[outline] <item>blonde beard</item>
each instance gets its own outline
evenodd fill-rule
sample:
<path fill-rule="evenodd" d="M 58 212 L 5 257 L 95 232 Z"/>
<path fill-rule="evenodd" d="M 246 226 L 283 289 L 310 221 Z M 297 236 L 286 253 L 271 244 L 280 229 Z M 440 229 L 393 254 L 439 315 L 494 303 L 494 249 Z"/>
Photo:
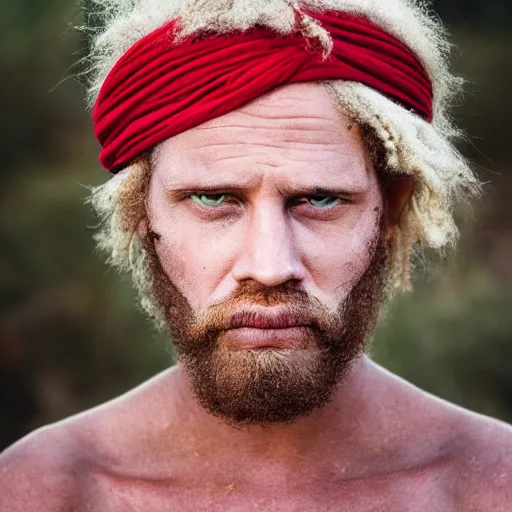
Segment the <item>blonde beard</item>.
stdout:
<path fill-rule="evenodd" d="M 369 244 L 368 251 L 373 255 L 366 271 L 335 311 L 328 311 L 304 292 L 287 287 L 287 283 L 273 288 L 267 288 L 254 281 L 241 283 L 235 294 L 222 305 L 216 305 L 206 321 L 197 318 L 185 297 L 167 275 L 160 263 L 155 247 L 156 234 L 150 231 L 144 242 L 151 284 L 150 291 L 168 331 L 199 403 L 210 413 L 233 425 L 287 423 L 326 405 L 353 365 L 363 353 L 377 320 L 379 311 L 386 300 L 385 294 L 387 275 L 388 251 L 379 235 Z M 241 297 L 247 303 L 281 304 L 291 309 L 299 325 L 308 325 L 307 343 L 297 348 L 284 350 L 271 349 L 255 350 L 238 349 L 223 342 L 223 334 L 228 324 L 227 317 Z"/>

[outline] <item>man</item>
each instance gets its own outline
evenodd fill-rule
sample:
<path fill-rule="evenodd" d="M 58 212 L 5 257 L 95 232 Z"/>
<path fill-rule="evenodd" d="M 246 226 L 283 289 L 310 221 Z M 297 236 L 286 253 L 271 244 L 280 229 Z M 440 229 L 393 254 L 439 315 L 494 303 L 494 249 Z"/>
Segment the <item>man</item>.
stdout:
<path fill-rule="evenodd" d="M 512 430 L 501 422 L 466 411 L 427 394 L 382 369 L 363 354 L 380 310 L 396 288 L 408 288 L 413 253 L 421 247 L 442 248 L 457 236 L 451 213 L 454 202 L 479 191 L 475 178 L 449 141 L 456 133 L 447 120 L 444 107 L 458 86 L 446 69 L 443 33 L 421 8 L 401 0 L 388 0 L 385 7 L 369 0 L 320 0 L 294 3 L 282 0 L 222 1 L 149 0 L 137 2 L 105 1 L 106 29 L 94 39 L 94 80 L 91 90 L 96 135 L 102 146 L 101 163 L 117 176 L 94 191 L 91 200 L 104 222 L 97 240 L 115 265 L 131 271 L 145 310 L 170 332 L 179 360 L 178 365 L 114 401 L 33 433 L 5 452 L 1 458 L 0 510 L 122 511 L 126 510 L 241 511 L 512 511 Z"/>

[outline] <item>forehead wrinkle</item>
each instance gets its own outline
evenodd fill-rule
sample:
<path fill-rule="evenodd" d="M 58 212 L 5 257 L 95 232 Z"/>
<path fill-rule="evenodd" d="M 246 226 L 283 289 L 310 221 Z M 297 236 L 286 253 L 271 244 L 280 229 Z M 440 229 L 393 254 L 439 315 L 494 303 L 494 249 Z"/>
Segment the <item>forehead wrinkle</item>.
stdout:
<path fill-rule="evenodd" d="M 211 187 L 239 189 L 256 189 L 260 184 L 268 182 L 275 185 L 278 189 L 309 189 L 322 186 L 326 188 L 341 189 L 351 192 L 364 192 L 368 188 L 370 181 L 369 170 L 367 166 L 356 166 L 363 171 L 356 174 L 350 171 L 354 168 L 350 163 L 344 165 L 341 161 L 321 160 L 313 163 L 319 167 L 311 168 L 312 163 L 300 160 L 294 161 L 290 160 L 284 164 L 274 161 L 266 161 L 261 156 L 255 160 L 254 156 L 241 157 L 237 155 L 230 158 L 222 158 L 208 163 L 202 162 L 195 165 L 193 173 L 170 173 L 164 180 L 166 188 L 192 188 Z"/>
<path fill-rule="evenodd" d="M 340 131 L 338 127 L 333 125 L 333 130 L 326 128 L 325 123 L 321 124 L 321 129 L 319 130 L 310 128 L 312 126 L 304 126 L 300 125 L 295 127 L 272 126 L 258 127 L 260 130 L 288 133 L 305 132 L 320 133 L 337 136 L 340 135 Z M 205 126 L 201 125 L 190 130 L 213 132 L 216 130 L 235 129 L 242 131 L 253 132 L 255 128 L 254 123 L 253 125 L 227 124 L 226 125 L 210 126 Z"/>
<path fill-rule="evenodd" d="M 273 152 L 274 146 L 255 145 L 251 146 L 247 145 L 241 150 L 240 146 L 234 145 L 219 146 L 217 150 L 213 147 L 204 147 L 188 155 L 190 163 L 195 166 L 199 165 L 207 169 L 213 169 L 226 163 L 230 166 L 243 164 L 245 168 L 252 168 L 260 164 L 268 165 L 285 170 L 292 164 L 294 168 L 308 166 L 308 171 L 311 171 L 311 165 L 315 165 L 316 170 L 325 167 L 342 170 L 351 167 L 360 167 L 367 164 L 366 160 L 358 151 L 347 148 L 338 149 L 314 148 L 309 147 L 301 150 L 294 148 L 292 152 L 289 148 L 278 148 L 283 151 Z"/>
<path fill-rule="evenodd" d="M 286 139 L 276 141 L 276 137 L 263 137 L 259 140 L 223 140 L 217 137 L 194 137 L 193 139 L 183 140 L 173 148 L 168 145 L 169 153 L 180 154 L 180 160 L 187 161 L 193 164 L 202 164 L 207 165 L 211 162 L 240 158 L 259 157 L 263 156 L 278 161 L 282 159 L 293 161 L 326 162 L 331 165 L 336 161 L 350 160 L 352 163 L 359 162 L 366 151 L 361 144 L 354 145 L 342 140 L 330 141 L 325 141 Z"/>
<path fill-rule="evenodd" d="M 237 111 L 233 111 L 223 116 L 210 120 L 195 128 L 191 129 L 199 132 L 212 131 L 217 131 L 227 129 L 231 130 L 250 131 L 256 128 L 263 130 L 276 131 L 314 132 L 328 133 L 332 135 L 338 136 L 342 133 L 344 124 L 343 120 L 337 111 L 322 113 L 325 115 L 318 115 L 317 111 L 310 115 L 302 113 L 298 114 L 291 112 L 289 108 L 279 108 L 278 104 L 267 113 L 260 110 L 256 113 Z"/>
<path fill-rule="evenodd" d="M 181 145 L 199 147 L 206 146 L 232 144 L 252 144 L 265 143 L 265 141 L 303 144 L 314 144 L 327 146 L 332 145 L 343 145 L 345 141 L 340 129 L 326 129 L 325 126 L 292 128 L 284 127 L 281 122 L 280 126 L 243 126 L 231 124 L 201 129 L 195 132 L 191 130 L 183 137 L 177 140 Z"/>
<path fill-rule="evenodd" d="M 270 154 L 266 152 L 252 152 L 249 154 L 216 154 L 213 158 L 201 159 L 201 162 L 205 164 L 236 160 L 249 161 L 255 164 L 262 163 L 269 163 L 262 161 L 268 156 L 267 160 L 275 160 L 271 165 L 277 167 L 286 167 L 286 161 L 293 163 L 312 165 L 310 164 L 327 164 L 330 168 L 337 167 L 348 167 L 354 163 L 353 159 L 345 165 L 340 161 L 338 152 L 332 151 L 333 157 L 323 156 L 325 157 L 317 157 L 317 151 L 307 151 L 306 155 L 315 156 L 315 158 L 295 158 L 291 155 L 280 155 Z M 325 151 L 321 153 L 325 155 Z"/>
<path fill-rule="evenodd" d="M 295 112 L 302 108 L 301 104 L 306 106 L 308 113 L 315 112 L 311 110 L 311 98 L 314 96 L 317 102 L 328 103 L 334 106 L 334 103 L 324 85 L 317 83 L 297 83 L 278 87 L 254 100 L 237 109 L 242 112 L 249 112 L 255 108 L 272 110 L 281 109 L 290 112 Z M 275 98 L 279 98 L 277 102 Z"/>
<path fill-rule="evenodd" d="M 208 182 L 212 184 L 224 182 L 237 183 L 242 188 L 242 183 L 249 174 L 281 176 L 285 179 L 302 175 L 310 176 L 313 174 L 317 177 L 312 181 L 308 179 L 306 185 L 310 187 L 322 182 L 333 174 L 337 174 L 339 186 L 354 188 L 364 187 L 367 180 L 369 170 L 367 161 L 356 149 L 344 147 L 342 151 L 333 149 L 318 151 L 307 150 L 301 151 L 289 151 L 285 149 L 277 153 L 261 147 L 258 151 L 254 146 L 245 146 L 241 152 L 239 145 L 222 145 L 217 148 L 205 147 L 190 152 L 182 153 L 178 165 L 170 166 L 165 181 L 166 185 L 171 187 L 173 182 L 180 185 L 185 181 L 190 181 L 196 184 Z M 188 169 L 188 172 L 179 172 L 181 168 Z M 213 175 L 215 182 L 210 182 Z M 358 168 L 358 172 L 353 171 Z"/>
<path fill-rule="evenodd" d="M 202 130 L 229 127 L 251 128 L 254 124 L 254 120 L 268 121 L 269 120 L 289 121 L 290 124 L 300 126 L 305 125 L 301 121 L 318 123 L 323 126 L 327 121 L 337 125 L 339 118 L 327 118 L 324 116 L 318 116 L 314 115 L 310 116 L 300 115 L 291 115 L 287 110 L 283 109 L 284 114 L 279 113 L 276 115 L 254 114 L 246 112 L 242 113 L 239 111 L 233 111 L 220 117 L 205 122 L 191 129 L 198 130 Z M 238 123 L 216 125 L 221 121 L 228 119 L 234 120 L 237 119 L 243 119 L 245 117 L 251 117 L 251 122 L 249 126 Z M 274 107 L 273 112 L 275 113 L 278 109 Z"/>
<path fill-rule="evenodd" d="M 271 108 L 268 106 L 269 112 L 264 112 L 252 113 L 246 110 L 240 109 L 239 111 L 228 114 L 234 117 L 249 117 L 253 119 L 265 121 L 272 120 L 281 120 L 285 119 L 291 123 L 289 124 L 294 124 L 301 125 L 305 123 L 314 123 L 323 124 L 326 122 L 333 122 L 338 121 L 337 117 L 329 117 L 314 115 L 294 114 L 290 114 L 290 109 L 278 104 Z"/>
<path fill-rule="evenodd" d="M 194 149 L 195 151 L 200 150 L 208 151 L 218 148 L 226 149 L 231 148 L 238 150 L 246 148 L 255 148 L 259 147 L 263 148 L 280 149 L 287 149 L 282 145 L 294 146 L 294 150 L 299 151 L 313 152 L 326 151 L 346 154 L 351 152 L 347 150 L 341 151 L 337 151 L 333 149 L 326 150 L 326 146 L 337 146 L 341 149 L 343 149 L 344 145 L 340 143 L 321 143 L 302 141 L 283 140 L 281 145 L 263 141 L 261 142 L 219 142 L 211 144 L 205 143 L 205 144 Z M 307 148 L 295 147 L 297 145 L 307 145 Z"/>

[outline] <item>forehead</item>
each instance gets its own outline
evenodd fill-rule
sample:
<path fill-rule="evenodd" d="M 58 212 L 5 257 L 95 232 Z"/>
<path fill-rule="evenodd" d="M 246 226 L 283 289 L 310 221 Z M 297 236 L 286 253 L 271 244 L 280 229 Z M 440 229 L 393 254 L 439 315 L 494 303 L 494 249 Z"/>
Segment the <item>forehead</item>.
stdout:
<path fill-rule="evenodd" d="M 255 185 L 266 177 L 271 177 L 274 181 L 296 182 L 305 186 L 324 185 L 365 186 L 373 170 L 359 131 L 334 103 L 324 87 L 319 84 L 293 84 L 278 89 L 236 110 L 191 129 L 166 141 L 158 147 L 155 153 L 155 175 L 163 184 L 169 186 L 195 186 L 200 182 L 206 185 L 214 185 L 220 182 L 232 182 L 244 186 Z"/>

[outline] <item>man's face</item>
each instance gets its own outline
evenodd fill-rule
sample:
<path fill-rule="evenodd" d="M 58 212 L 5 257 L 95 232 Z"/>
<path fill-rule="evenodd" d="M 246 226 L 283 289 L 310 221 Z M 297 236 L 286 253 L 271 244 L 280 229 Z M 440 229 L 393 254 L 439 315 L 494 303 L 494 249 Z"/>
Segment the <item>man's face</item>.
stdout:
<path fill-rule="evenodd" d="M 365 341 L 373 328 L 381 296 L 387 254 L 380 236 L 383 202 L 376 173 L 367 155 L 357 129 L 341 116 L 323 87 L 314 83 L 286 86 L 239 109 L 172 138 L 161 145 L 155 155 L 153 173 L 147 198 L 149 235 L 146 239 L 155 296 L 164 310 L 179 358 L 203 407 L 233 423 L 268 423 L 289 421 L 325 404 L 353 361 L 363 352 Z"/>

